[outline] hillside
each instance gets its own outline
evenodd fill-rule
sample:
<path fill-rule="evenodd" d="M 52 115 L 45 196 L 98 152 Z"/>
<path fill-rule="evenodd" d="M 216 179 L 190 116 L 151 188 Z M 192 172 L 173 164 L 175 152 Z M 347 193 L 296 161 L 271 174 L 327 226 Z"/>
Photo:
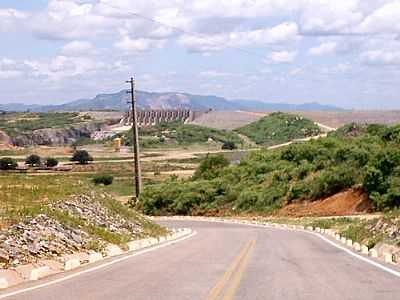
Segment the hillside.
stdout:
<path fill-rule="evenodd" d="M 9 113 L 0 115 L 0 144 L 12 144 L 17 146 L 54 145 L 61 145 L 73 143 L 81 138 L 90 138 L 91 134 L 102 129 L 109 121 L 95 119 L 86 114 L 74 113 Z"/>
<path fill-rule="evenodd" d="M 222 111 L 249 110 L 260 110 L 260 111 L 272 109 L 277 110 L 287 110 L 291 109 L 298 110 L 342 110 L 334 106 L 323 105 L 316 103 L 298 104 L 276 103 L 267 103 L 263 101 L 231 100 L 212 95 L 196 95 L 187 93 L 173 92 L 163 92 L 159 93 L 153 92 L 137 91 L 137 95 L 138 107 L 144 109 L 188 109 L 200 111 L 204 111 L 211 109 Z M 100 94 L 91 99 L 82 99 L 58 105 L 44 105 L 6 104 L 0 104 L 0 110 L 11 111 L 32 111 L 36 112 L 59 111 L 75 111 L 98 110 L 108 110 L 127 111 L 129 107 L 128 101 L 130 96 L 125 90 L 116 93 Z"/>
<path fill-rule="evenodd" d="M 331 135 L 327 138 L 289 146 L 275 151 L 261 150 L 253 153 L 241 160 L 240 165 L 228 165 L 223 157 L 208 157 L 201 165 L 192 179 L 184 181 L 171 180 L 162 184 L 148 186 L 142 195 L 139 208 L 150 214 L 227 214 L 248 212 L 261 213 L 272 213 L 291 203 L 306 201 L 317 201 L 354 187 L 358 187 L 372 200 L 374 210 L 384 210 L 400 207 L 400 194 L 399 190 L 400 178 L 399 172 L 400 158 L 400 126 L 382 127 L 378 131 L 372 124 L 365 133 L 358 137 Z"/>
<path fill-rule="evenodd" d="M 296 139 L 304 138 L 319 135 L 320 131 L 319 127 L 310 120 L 302 117 L 301 116 L 277 112 L 279 113 L 273 113 L 257 121 L 243 127 L 236 129 L 236 131 L 248 137 L 258 144 L 268 146 L 284 143 Z"/>
<path fill-rule="evenodd" d="M 143 148 L 187 146 L 195 144 L 218 143 L 232 142 L 237 146 L 241 145 L 243 141 L 236 133 L 223 130 L 219 130 L 190 124 L 184 124 L 180 122 L 175 122 L 171 123 L 165 123 L 150 127 L 140 128 L 140 142 Z M 131 145 L 131 131 L 130 131 L 122 135 L 125 145 Z"/>

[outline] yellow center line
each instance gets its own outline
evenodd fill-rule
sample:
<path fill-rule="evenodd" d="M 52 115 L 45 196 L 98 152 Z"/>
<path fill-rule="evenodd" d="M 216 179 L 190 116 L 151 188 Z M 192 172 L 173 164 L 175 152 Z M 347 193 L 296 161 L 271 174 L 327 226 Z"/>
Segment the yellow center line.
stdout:
<path fill-rule="evenodd" d="M 225 294 L 223 300 L 232 300 L 239 286 L 244 273 L 254 250 L 256 242 L 257 241 L 253 240 L 248 250 L 239 267 L 232 280 L 230 285 L 227 289 Z"/>
<path fill-rule="evenodd" d="M 245 244 L 240 253 L 235 259 L 226 271 L 223 276 L 217 283 L 210 292 L 207 298 L 205 299 L 210 300 L 216 300 L 221 292 L 222 291 L 232 275 L 242 259 L 245 256 L 251 245 L 251 241 L 250 241 Z"/>

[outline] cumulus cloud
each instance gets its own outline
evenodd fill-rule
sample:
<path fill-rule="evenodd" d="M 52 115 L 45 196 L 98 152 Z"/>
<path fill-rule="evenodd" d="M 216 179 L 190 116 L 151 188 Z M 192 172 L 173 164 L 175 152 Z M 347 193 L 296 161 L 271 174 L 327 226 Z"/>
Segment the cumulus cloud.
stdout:
<path fill-rule="evenodd" d="M 395 1 L 393 2 L 387 3 L 373 12 L 373 13 L 365 18 L 361 24 L 357 27 L 357 31 L 361 33 L 400 33 L 400 21 L 399 23 L 400 15 L 400 1 Z"/>
<path fill-rule="evenodd" d="M 288 23 L 283 23 L 273 27 L 247 31 L 236 31 L 228 33 L 209 35 L 193 35 L 185 34 L 180 38 L 179 43 L 193 51 L 204 52 L 209 52 L 221 50 L 227 47 L 263 46 L 268 45 L 288 42 L 298 38 L 298 29 L 297 24 L 292 22 Z"/>
<path fill-rule="evenodd" d="M 165 40 L 149 39 L 145 38 L 141 38 L 133 39 L 126 35 L 123 35 L 119 41 L 118 41 L 114 44 L 115 48 L 116 48 L 125 52 L 143 52 L 151 50 L 158 49 L 164 47 L 165 43 Z"/>
<path fill-rule="evenodd" d="M 353 31 L 351 29 L 362 21 L 364 15 L 360 8 L 360 1 L 358 0 L 335 1 L 329 0 L 312 0 L 310 1 L 303 1 L 300 20 L 302 32 L 305 34 L 325 35 L 323 34 L 347 34 Z"/>
<path fill-rule="evenodd" d="M 282 64 L 292 63 L 296 58 L 297 56 L 297 51 L 275 51 L 277 52 L 272 52 L 269 56 L 269 61 L 273 63 Z"/>
<path fill-rule="evenodd" d="M 372 64 L 395 65 L 399 65 L 400 63 L 400 51 L 396 51 L 388 52 L 380 50 L 376 50 L 372 51 L 367 51 L 361 54 L 361 58 L 364 63 L 368 64 Z"/>
<path fill-rule="evenodd" d="M 315 56 L 319 56 L 327 54 L 332 54 L 336 52 L 337 48 L 337 43 L 335 42 L 325 42 L 327 43 L 323 43 L 316 47 L 314 47 L 309 50 L 309 54 Z"/>

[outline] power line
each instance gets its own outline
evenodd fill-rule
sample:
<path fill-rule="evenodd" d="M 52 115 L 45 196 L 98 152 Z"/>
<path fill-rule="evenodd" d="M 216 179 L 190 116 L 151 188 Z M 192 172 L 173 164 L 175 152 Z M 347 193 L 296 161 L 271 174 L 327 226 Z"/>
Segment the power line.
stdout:
<path fill-rule="evenodd" d="M 198 33 L 190 31 L 168 24 L 147 16 L 141 14 L 136 12 L 127 11 L 123 11 L 124 14 L 126 14 L 140 18 L 159 25 L 173 30 L 184 34 L 198 37 L 203 40 L 211 43 L 215 46 L 219 46 L 221 47 L 228 48 L 239 51 L 248 55 L 255 56 L 264 59 L 264 55 L 261 54 L 244 48 L 218 43 L 210 39 L 203 34 Z M 110 7 L 118 10 L 122 10 L 121 8 L 114 6 L 110 4 L 105 4 Z"/>

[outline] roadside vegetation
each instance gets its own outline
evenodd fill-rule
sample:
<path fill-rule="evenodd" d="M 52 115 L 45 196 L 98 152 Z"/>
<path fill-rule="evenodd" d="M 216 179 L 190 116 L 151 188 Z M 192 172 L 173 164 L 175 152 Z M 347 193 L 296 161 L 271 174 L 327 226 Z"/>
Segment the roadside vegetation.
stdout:
<path fill-rule="evenodd" d="M 287 204 L 297 201 L 315 201 L 335 194 L 351 187 L 358 187 L 364 190 L 370 198 L 376 211 L 386 211 L 400 206 L 400 126 L 366 125 L 360 126 L 352 124 L 341 129 L 327 138 L 296 144 L 274 151 L 262 150 L 253 153 L 242 159 L 238 165 L 227 165 L 223 157 L 208 156 L 201 164 L 195 175 L 190 180 L 178 180 L 174 177 L 165 183 L 148 186 L 143 193 L 138 207 L 148 214 L 202 214 L 223 212 L 228 214 L 249 212 L 269 214 Z"/>
<path fill-rule="evenodd" d="M 275 112 L 257 121 L 236 130 L 239 133 L 248 137 L 259 145 L 270 146 L 285 143 L 293 140 L 315 136 L 321 133 L 320 128 L 312 121 L 301 116 L 279 112 Z"/>

